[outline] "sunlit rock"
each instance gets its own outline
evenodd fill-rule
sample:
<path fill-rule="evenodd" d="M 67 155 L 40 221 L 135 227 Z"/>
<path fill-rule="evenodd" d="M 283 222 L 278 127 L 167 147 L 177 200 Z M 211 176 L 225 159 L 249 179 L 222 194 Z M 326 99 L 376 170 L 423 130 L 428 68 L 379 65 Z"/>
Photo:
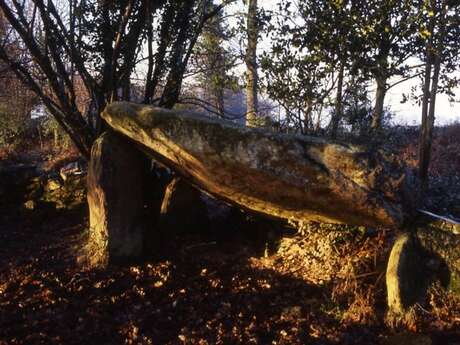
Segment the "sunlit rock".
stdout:
<path fill-rule="evenodd" d="M 164 109 L 129 103 L 119 102 L 108 105 L 102 115 L 111 128 L 129 138 L 145 152 L 177 172 L 190 182 L 218 198 L 244 208 L 279 218 L 303 221 L 319 221 L 373 226 L 384 225 L 402 225 L 411 207 L 408 178 L 404 168 L 393 155 L 359 146 L 334 142 L 314 137 L 277 134 L 270 131 L 246 128 L 227 121 L 212 119 L 198 114 Z"/>
<path fill-rule="evenodd" d="M 144 227 L 143 219 L 144 203 L 144 172 L 143 157 L 140 151 L 123 138 L 113 133 L 106 132 L 93 143 L 87 179 L 88 187 L 88 202 L 90 214 L 90 223 L 87 259 L 90 266 L 103 266 L 110 262 L 138 257 L 142 254 Z"/>

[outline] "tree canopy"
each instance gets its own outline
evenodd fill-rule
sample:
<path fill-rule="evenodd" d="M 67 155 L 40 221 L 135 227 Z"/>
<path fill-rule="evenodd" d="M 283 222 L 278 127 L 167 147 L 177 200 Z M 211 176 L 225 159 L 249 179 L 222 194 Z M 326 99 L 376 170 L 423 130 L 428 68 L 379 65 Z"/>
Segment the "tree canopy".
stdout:
<path fill-rule="evenodd" d="M 133 82 L 141 62 L 147 61 L 147 72 L 143 87 L 143 102 L 148 103 L 155 102 L 161 106 L 173 107 L 180 93 L 183 75 L 199 35 L 206 21 L 216 15 L 226 2 L 210 7 L 207 0 L 182 1 L 178 0 L 151 1 L 147 0 L 102 1 L 82 0 L 56 1 L 30 0 L 19 2 L 15 0 L 0 0 L 0 8 L 6 21 L 5 34 L 0 45 L 0 57 L 12 70 L 41 100 L 69 135 L 83 154 L 88 156 L 92 142 L 102 126 L 99 114 L 108 102 L 119 99 L 124 100 L 134 99 Z M 79 79 L 90 100 L 89 106 L 84 109 L 79 103 L 75 79 Z M 147 55 L 142 49 L 147 45 Z M 12 44 L 17 49 L 12 52 Z"/>

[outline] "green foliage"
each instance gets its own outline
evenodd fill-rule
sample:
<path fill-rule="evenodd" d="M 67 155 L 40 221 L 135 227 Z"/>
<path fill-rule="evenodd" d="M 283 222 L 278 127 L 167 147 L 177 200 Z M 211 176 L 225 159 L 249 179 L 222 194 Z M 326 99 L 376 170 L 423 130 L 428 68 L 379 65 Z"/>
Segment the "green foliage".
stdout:
<path fill-rule="evenodd" d="M 341 14 L 336 6 L 325 8 L 320 1 L 300 2 L 295 9 L 291 1 L 280 1 L 277 15 L 269 18 L 274 18 L 271 25 L 266 26 L 272 41 L 271 49 L 262 55 L 261 66 L 264 72 L 266 88 L 269 96 L 279 102 L 286 111 L 287 118 L 293 122 L 295 127 L 302 132 L 306 132 L 312 127 L 313 113 L 322 111 L 322 108 L 330 104 L 330 98 L 338 61 L 345 59 L 338 47 L 342 41 L 342 33 L 336 27 L 340 28 L 335 19 Z M 296 21 L 291 20 L 296 17 Z"/>
<path fill-rule="evenodd" d="M 134 73 L 147 74 L 135 79 L 145 81 L 142 90 L 144 103 L 156 103 L 170 109 L 178 100 L 185 71 L 193 48 L 204 25 L 215 13 L 204 6 L 208 1 L 164 0 L 160 1 L 140 0 L 103 1 L 95 0 L 72 0 L 64 7 L 60 1 L 46 1 L 0 2 L 1 13 L 5 13 L 5 27 L 10 34 L 0 36 L 0 57 L 41 100 L 48 110 L 65 129 L 83 155 L 89 158 L 92 142 L 103 126 L 99 115 L 107 103 L 118 100 L 129 101 L 134 94 L 139 98 L 139 92 L 133 92 Z M 147 69 L 138 67 L 141 62 L 147 64 Z"/>
<path fill-rule="evenodd" d="M 30 124 L 30 117 L 26 116 L 29 114 L 21 114 L 13 110 L 4 103 L 0 103 L 0 145 L 2 146 L 18 144 L 23 140 L 28 128 Z"/>
<path fill-rule="evenodd" d="M 371 130 L 373 111 L 373 106 L 371 101 L 371 97 L 367 83 L 360 83 L 353 79 L 353 87 L 349 87 L 344 98 L 344 108 L 343 117 L 341 121 L 350 132 L 355 135 L 367 135 Z M 384 109 L 382 120 L 382 127 L 390 126 L 390 121 L 392 117 L 392 113 Z"/>
<path fill-rule="evenodd" d="M 428 60 L 432 64 L 437 56 L 440 60 L 440 68 L 439 81 L 437 87 L 437 92 L 446 94 L 451 102 L 455 101 L 455 90 L 460 84 L 460 79 L 456 73 L 460 67 L 460 22 L 460 3 L 455 1 L 441 0 L 431 0 L 429 1 L 419 1 L 419 6 L 420 10 L 417 16 L 417 31 L 412 44 L 412 55 L 424 63 Z M 403 103 L 412 100 L 419 104 L 423 101 L 423 91 L 422 87 L 417 86 L 409 90 L 403 94 Z M 426 65 L 420 65 L 412 73 L 422 76 L 425 70 Z M 424 79 L 421 77 L 421 85 Z"/>
<path fill-rule="evenodd" d="M 375 120 L 370 124 L 381 128 L 385 119 L 383 103 L 386 92 L 393 86 L 394 78 L 403 80 L 419 76 L 422 70 L 413 67 L 414 63 L 409 58 L 415 58 L 419 55 L 418 51 L 424 52 L 426 42 L 430 36 L 425 25 L 430 17 L 438 16 L 439 9 L 432 9 L 434 3 L 439 7 L 443 0 L 436 0 L 425 2 L 410 0 L 406 1 L 322 0 L 303 1 L 281 0 L 277 9 L 264 15 L 266 32 L 271 39 L 271 47 L 262 54 L 261 64 L 264 74 L 264 83 L 269 96 L 280 104 L 285 111 L 287 122 L 298 131 L 307 133 L 318 129 L 318 125 L 324 118 L 323 111 L 333 119 L 334 113 L 343 109 L 341 115 L 349 118 L 338 119 L 344 124 L 360 122 L 359 131 L 368 126 L 369 116 Z M 457 7 L 451 6 L 448 11 L 450 28 L 444 35 L 445 43 L 449 48 L 442 51 L 444 69 L 440 77 L 442 84 L 441 91 L 453 95 L 452 91 L 459 79 L 451 76 L 457 65 L 459 41 L 458 36 L 460 28 Z M 371 87 L 374 82 L 379 84 L 381 89 L 377 91 L 375 105 L 367 104 L 359 109 L 351 109 L 345 98 L 364 82 Z M 343 81 L 339 77 L 341 67 L 345 70 Z"/>
<path fill-rule="evenodd" d="M 235 54 L 228 45 L 228 41 L 235 34 L 228 28 L 228 24 L 223 17 L 224 13 L 220 11 L 214 17 L 209 20 L 205 26 L 195 47 L 193 57 L 191 63 L 191 68 L 198 72 L 196 79 L 201 87 L 205 90 L 210 102 L 222 116 L 224 112 L 224 106 L 225 90 L 231 90 L 235 92 L 240 89 L 237 76 L 231 71 L 235 64 L 236 58 Z M 211 10 L 216 6 L 210 5 Z"/>
<path fill-rule="evenodd" d="M 47 116 L 45 120 L 41 124 L 42 135 L 48 138 L 52 138 L 55 149 L 62 148 L 66 149 L 70 147 L 72 143 L 71 139 L 58 123 L 54 117 Z"/>

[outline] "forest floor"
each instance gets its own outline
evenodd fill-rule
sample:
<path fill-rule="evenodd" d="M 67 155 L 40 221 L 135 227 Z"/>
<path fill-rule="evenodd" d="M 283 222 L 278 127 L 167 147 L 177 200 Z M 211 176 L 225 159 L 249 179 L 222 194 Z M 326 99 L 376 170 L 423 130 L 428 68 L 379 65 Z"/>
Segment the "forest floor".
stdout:
<path fill-rule="evenodd" d="M 74 344 L 425 344 L 460 345 L 460 300 L 433 286 L 425 301 L 417 305 L 413 322 L 405 327 L 389 328 L 385 321 L 386 302 L 385 275 L 386 261 L 396 229 L 373 229 L 331 227 L 318 224 L 310 226 L 303 234 L 288 231 L 267 239 L 238 228 L 223 232 L 213 231 L 173 234 L 147 257 L 138 262 L 110 266 L 103 270 L 87 269 L 76 263 L 87 236 L 87 205 L 76 209 L 47 212 L 45 219 L 42 213 L 13 206 L 0 210 L 0 344 L 47 344 L 51 343 Z M 457 212 L 459 203 L 448 201 L 442 179 L 435 179 L 432 202 L 437 211 Z M 452 197 L 458 199 L 458 178 L 452 187 Z"/>
<path fill-rule="evenodd" d="M 176 236 L 156 255 L 137 263 L 109 267 L 104 270 L 86 270 L 77 265 L 75 259 L 85 234 L 87 221 L 84 211 L 56 214 L 45 222 L 37 223 L 31 215 L 0 226 L 0 344 L 34 344 L 38 343 L 87 344 L 397 344 L 460 344 L 460 307 L 457 301 L 439 295 L 440 291 L 430 294 L 432 300 L 422 316 L 410 329 L 411 333 L 387 328 L 384 322 L 385 301 L 382 274 L 384 267 L 373 266 L 368 274 L 356 274 L 350 279 L 341 280 L 338 275 L 335 282 L 313 281 L 312 267 L 302 255 L 299 244 L 296 250 L 282 250 L 266 256 L 258 243 L 239 234 L 215 237 L 208 234 Z M 354 250 L 342 258 L 344 267 L 351 256 L 362 257 L 366 253 L 372 253 L 369 263 L 375 262 L 375 250 L 385 252 L 385 234 L 372 237 L 355 234 Z M 336 295 L 340 288 L 345 297 Z"/>

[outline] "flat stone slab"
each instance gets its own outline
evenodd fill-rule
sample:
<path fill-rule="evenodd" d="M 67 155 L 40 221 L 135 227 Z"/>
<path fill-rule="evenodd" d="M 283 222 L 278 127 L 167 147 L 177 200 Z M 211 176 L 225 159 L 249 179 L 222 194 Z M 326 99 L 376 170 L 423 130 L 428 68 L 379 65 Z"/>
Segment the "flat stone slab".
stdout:
<path fill-rule="evenodd" d="M 397 157 L 381 150 L 371 150 L 365 147 L 321 139 L 316 137 L 279 134 L 264 130 L 243 127 L 228 121 L 224 121 L 185 111 L 168 110 L 160 108 L 124 102 L 116 102 L 107 106 L 102 116 L 111 128 L 127 137 L 145 152 L 182 175 L 190 182 L 214 196 L 243 208 L 280 218 L 301 221 L 318 221 L 373 226 L 398 226 L 403 223 L 411 207 L 408 178 L 405 167 L 401 165 Z"/>

